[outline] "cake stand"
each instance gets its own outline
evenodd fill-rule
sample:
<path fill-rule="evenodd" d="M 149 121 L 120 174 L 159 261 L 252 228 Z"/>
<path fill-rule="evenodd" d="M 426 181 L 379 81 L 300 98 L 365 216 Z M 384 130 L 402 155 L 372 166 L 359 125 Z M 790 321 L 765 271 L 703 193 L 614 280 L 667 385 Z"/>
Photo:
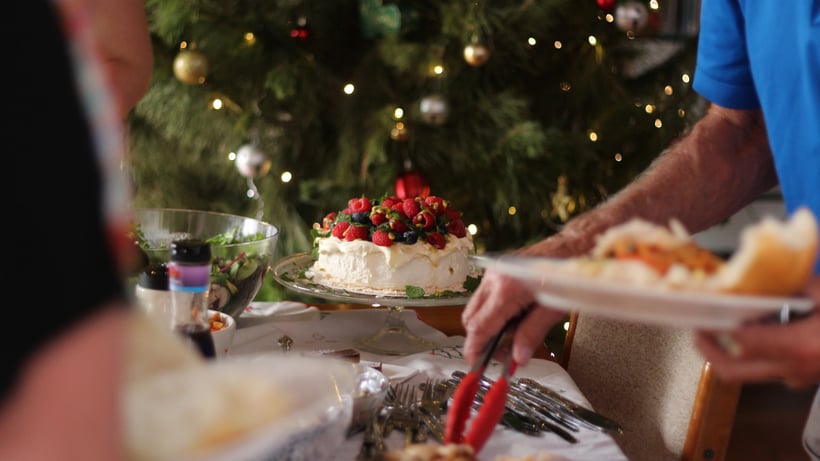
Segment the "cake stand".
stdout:
<path fill-rule="evenodd" d="M 275 280 L 291 290 L 312 296 L 339 302 L 370 305 L 374 307 L 386 307 L 388 315 L 383 326 L 372 334 L 355 340 L 354 345 L 361 350 L 382 355 L 406 355 L 436 348 L 437 344 L 412 332 L 401 317 L 401 313 L 405 307 L 431 307 L 464 305 L 469 298 L 470 292 L 451 293 L 417 298 L 409 298 L 405 296 L 390 296 L 366 294 L 328 287 L 315 282 L 304 273 L 315 261 L 310 253 L 298 253 L 281 259 L 272 266 L 272 274 Z"/>

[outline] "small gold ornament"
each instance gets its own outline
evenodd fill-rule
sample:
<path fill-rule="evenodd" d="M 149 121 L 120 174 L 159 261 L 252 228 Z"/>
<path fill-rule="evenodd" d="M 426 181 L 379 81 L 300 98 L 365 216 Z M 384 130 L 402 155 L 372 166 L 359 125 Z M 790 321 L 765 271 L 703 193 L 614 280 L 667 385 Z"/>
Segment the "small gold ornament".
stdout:
<path fill-rule="evenodd" d="M 465 47 L 463 52 L 465 61 L 470 65 L 476 67 L 480 66 L 487 62 L 490 56 L 490 52 L 486 46 L 476 41 L 474 41 Z"/>
<path fill-rule="evenodd" d="M 182 49 L 174 59 L 173 68 L 175 76 L 181 81 L 188 84 L 200 84 L 204 83 L 208 72 L 209 66 L 207 58 L 202 52 L 196 50 L 186 49 Z"/>

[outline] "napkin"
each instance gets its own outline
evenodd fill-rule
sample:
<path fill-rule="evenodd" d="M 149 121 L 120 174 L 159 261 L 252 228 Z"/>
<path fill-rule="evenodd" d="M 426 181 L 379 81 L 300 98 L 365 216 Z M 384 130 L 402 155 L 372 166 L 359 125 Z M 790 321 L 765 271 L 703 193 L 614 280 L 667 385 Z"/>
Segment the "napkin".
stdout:
<path fill-rule="evenodd" d="M 277 302 L 252 302 L 243 312 L 238 321 L 241 327 L 270 321 L 274 322 L 300 320 L 309 320 L 319 317 L 319 309 L 315 306 L 309 306 L 305 303 L 293 301 L 281 301 Z"/>

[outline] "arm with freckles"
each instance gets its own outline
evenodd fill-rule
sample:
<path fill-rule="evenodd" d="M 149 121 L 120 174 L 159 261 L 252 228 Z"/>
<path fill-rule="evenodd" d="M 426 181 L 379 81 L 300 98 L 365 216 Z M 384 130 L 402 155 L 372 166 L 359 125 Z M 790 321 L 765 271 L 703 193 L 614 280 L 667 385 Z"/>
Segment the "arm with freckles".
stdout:
<path fill-rule="evenodd" d="M 692 130 L 669 147 L 633 182 L 598 207 L 574 218 L 559 233 L 515 252 L 520 255 L 555 257 L 571 257 L 586 253 L 595 245 L 595 236 L 611 227 L 637 217 L 664 225 L 675 217 L 692 233 L 707 229 L 732 215 L 756 197 L 776 185 L 777 181 L 761 111 L 735 110 L 713 105 L 704 117 L 696 123 Z M 513 279 L 488 270 L 463 312 L 462 321 L 467 333 L 464 353 L 469 362 L 476 360 L 484 344 L 499 331 L 507 320 L 535 302 L 533 294 Z M 525 364 L 555 322 L 564 317 L 562 312 L 537 308 L 520 323 L 514 338 L 513 357 L 519 364 Z"/>

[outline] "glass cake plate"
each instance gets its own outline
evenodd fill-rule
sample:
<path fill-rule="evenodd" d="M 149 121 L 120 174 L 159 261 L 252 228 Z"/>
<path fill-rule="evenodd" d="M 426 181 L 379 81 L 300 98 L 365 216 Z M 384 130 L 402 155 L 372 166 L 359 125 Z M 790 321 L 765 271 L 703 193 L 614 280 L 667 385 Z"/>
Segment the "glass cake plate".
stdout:
<path fill-rule="evenodd" d="M 293 291 L 337 302 L 370 305 L 374 307 L 388 307 L 388 315 L 384 326 L 371 335 L 356 340 L 356 347 L 364 351 L 385 355 L 406 355 L 432 349 L 438 346 L 434 343 L 413 333 L 407 326 L 399 314 L 406 307 L 464 306 L 472 293 L 468 291 L 462 292 L 449 292 L 438 295 L 413 298 L 402 296 L 364 294 L 325 286 L 315 282 L 305 274 L 314 261 L 313 256 L 306 252 L 287 256 L 277 261 L 272 268 L 272 276 L 278 282 Z M 476 268 L 472 276 L 480 277 L 480 269 Z"/>

